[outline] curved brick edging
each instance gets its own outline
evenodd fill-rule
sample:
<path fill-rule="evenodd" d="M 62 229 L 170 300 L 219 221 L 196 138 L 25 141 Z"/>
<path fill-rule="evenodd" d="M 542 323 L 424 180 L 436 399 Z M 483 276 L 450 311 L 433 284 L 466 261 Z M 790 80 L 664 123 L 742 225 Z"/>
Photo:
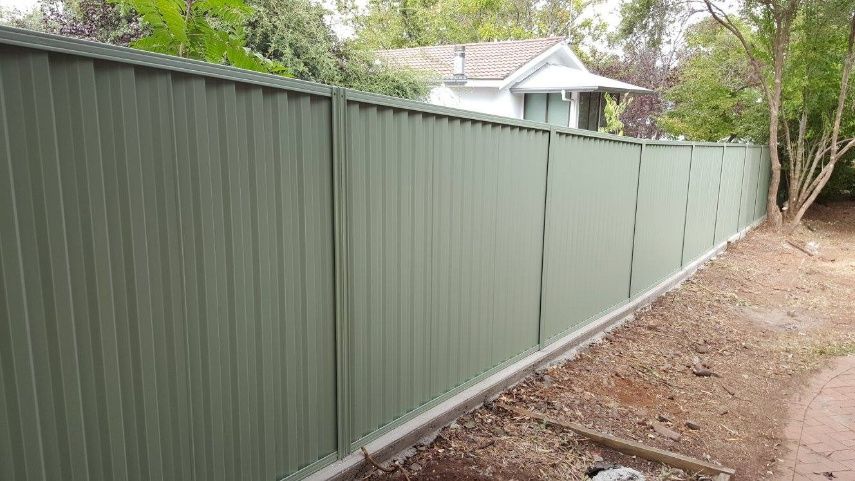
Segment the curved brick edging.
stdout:
<path fill-rule="evenodd" d="M 776 479 L 783 481 L 855 481 L 855 355 L 835 360 L 833 366 L 813 378 L 807 388 L 793 398 L 791 409 L 791 420 L 784 433 L 785 444 L 790 451 L 781 464 L 782 472 Z"/>

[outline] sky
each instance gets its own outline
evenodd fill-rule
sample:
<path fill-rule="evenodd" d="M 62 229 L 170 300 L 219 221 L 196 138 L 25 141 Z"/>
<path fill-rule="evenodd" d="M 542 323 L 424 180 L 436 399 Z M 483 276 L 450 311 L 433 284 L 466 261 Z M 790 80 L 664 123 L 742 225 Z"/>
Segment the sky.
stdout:
<path fill-rule="evenodd" d="M 622 0 L 605 0 L 603 3 L 595 7 L 598 13 L 608 22 L 610 27 L 614 28 L 619 21 L 618 10 Z M 38 0 L 0 0 L 0 7 L 25 11 L 29 10 L 35 6 Z M 333 28 L 339 36 L 346 36 L 350 33 L 347 28 L 337 24 L 333 19 Z M 328 7 L 333 6 L 335 2 L 329 0 L 321 1 Z"/>
<path fill-rule="evenodd" d="M 29 10 L 37 4 L 37 0 L 0 0 L 0 6 L 5 8 L 16 9 L 23 11 Z"/>
<path fill-rule="evenodd" d="M 595 6 L 593 10 L 600 15 L 602 19 L 606 21 L 611 31 L 618 25 L 620 20 L 619 13 L 619 7 L 624 0 L 603 0 L 603 2 Z M 329 21 L 334 32 L 341 38 L 346 38 L 353 34 L 352 30 L 348 25 L 342 24 L 341 19 L 334 15 Z M 335 10 L 335 0 L 320 0 L 322 4 L 331 10 Z M 364 0 L 358 0 L 357 3 L 360 7 L 368 3 Z M 0 0 L 0 2 L 9 1 L 33 1 L 31 0 Z"/>

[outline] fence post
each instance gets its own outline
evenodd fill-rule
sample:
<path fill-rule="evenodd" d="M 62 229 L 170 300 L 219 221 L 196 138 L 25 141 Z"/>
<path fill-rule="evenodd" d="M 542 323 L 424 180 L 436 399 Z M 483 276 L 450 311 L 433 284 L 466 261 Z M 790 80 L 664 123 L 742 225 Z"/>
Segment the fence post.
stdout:
<path fill-rule="evenodd" d="M 737 209 L 738 213 L 737 218 L 736 234 L 742 231 L 741 224 L 741 216 L 744 191 L 745 179 L 744 181 L 745 171 L 745 166 L 747 159 L 748 146 L 747 144 L 743 146 L 744 152 L 742 167 L 742 173 L 739 184 L 740 186 L 740 192 L 739 203 Z"/>
<path fill-rule="evenodd" d="M 635 202 L 635 212 L 633 222 L 633 230 L 632 247 L 630 259 L 630 265 L 628 295 L 628 299 L 632 299 L 632 283 L 634 263 L 635 245 L 637 224 L 637 220 L 639 199 L 639 189 L 641 181 L 641 177 L 640 176 L 646 142 L 641 142 L 640 152 L 638 161 L 637 180 Z"/>
<path fill-rule="evenodd" d="M 726 144 L 721 146 L 722 151 L 720 168 L 719 177 L 719 185 L 717 194 L 716 209 L 714 224 L 712 243 L 714 249 L 716 245 L 718 219 L 723 178 L 723 169 L 726 155 L 725 154 L 726 148 Z"/>
<path fill-rule="evenodd" d="M 332 116 L 333 199 L 334 219 L 333 233 L 334 237 L 335 283 L 336 395 L 337 448 L 339 460 L 350 454 L 351 427 L 350 416 L 351 378 L 349 374 L 350 340 L 348 285 L 348 253 L 347 178 L 348 174 L 347 157 L 347 137 L 348 133 L 347 106 L 347 90 L 340 87 L 334 87 L 332 93 Z"/>
<path fill-rule="evenodd" d="M 757 177 L 757 181 L 755 187 L 755 203 L 753 207 L 752 220 L 752 225 L 757 222 L 760 216 L 757 215 L 757 203 L 760 202 L 760 173 L 762 169 L 763 157 L 762 153 L 764 149 L 760 145 L 760 155 L 758 160 Z M 765 202 L 765 198 L 763 201 Z"/>
<path fill-rule="evenodd" d="M 685 267 L 685 242 L 687 225 L 688 215 L 688 207 L 690 199 L 691 189 L 691 178 L 693 166 L 695 149 L 695 144 L 692 144 L 690 152 L 690 161 L 688 178 L 687 183 L 687 197 L 684 212 L 684 221 L 681 251 L 681 267 Z"/>
<path fill-rule="evenodd" d="M 550 167 L 554 160 L 555 154 L 554 154 L 556 134 L 555 128 L 550 128 L 548 132 L 547 149 L 547 159 L 545 180 L 544 201 L 544 212 L 542 238 L 541 268 L 540 296 L 538 322 L 538 349 L 544 348 L 544 335 L 545 331 L 544 326 L 544 316 L 543 311 L 545 287 L 546 278 L 545 273 L 546 266 L 545 262 L 547 233 L 549 213 L 549 173 Z"/>

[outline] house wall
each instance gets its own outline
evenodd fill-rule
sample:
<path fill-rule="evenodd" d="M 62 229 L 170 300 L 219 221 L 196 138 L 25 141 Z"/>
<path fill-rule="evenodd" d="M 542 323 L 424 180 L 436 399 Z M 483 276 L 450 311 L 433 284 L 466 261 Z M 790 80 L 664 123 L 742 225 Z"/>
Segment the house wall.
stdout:
<path fill-rule="evenodd" d="M 443 85 L 432 89 L 428 100 L 433 104 L 464 109 L 489 114 L 520 119 L 523 118 L 523 94 L 512 94 L 509 89 L 500 89 L 493 87 L 460 87 Z"/>
<path fill-rule="evenodd" d="M 500 89 L 493 87 L 451 87 L 443 85 L 432 89 L 429 95 L 429 102 L 436 105 L 458 108 L 489 114 L 521 119 L 524 119 L 524 94 L 514 94 L 508 89 Z M 578 112 L 579 92 L 573 92 L 570 108 L 569 127 L 578 128 Z"/>

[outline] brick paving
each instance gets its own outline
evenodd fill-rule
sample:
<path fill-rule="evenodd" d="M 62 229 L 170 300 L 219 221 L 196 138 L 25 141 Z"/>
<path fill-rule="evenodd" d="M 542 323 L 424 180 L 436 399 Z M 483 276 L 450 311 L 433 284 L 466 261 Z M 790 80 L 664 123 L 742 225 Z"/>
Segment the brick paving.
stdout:
<path fill-rule="evenodd" d="M 834 365 L 814 378 L 809 386 L 794 400 L 790 422 L 785 431 L 785 438 L 789 453 L 780 465 L 782 469 L 779 481 L 855 481 L 855 355 L 837 359 Z"/>

